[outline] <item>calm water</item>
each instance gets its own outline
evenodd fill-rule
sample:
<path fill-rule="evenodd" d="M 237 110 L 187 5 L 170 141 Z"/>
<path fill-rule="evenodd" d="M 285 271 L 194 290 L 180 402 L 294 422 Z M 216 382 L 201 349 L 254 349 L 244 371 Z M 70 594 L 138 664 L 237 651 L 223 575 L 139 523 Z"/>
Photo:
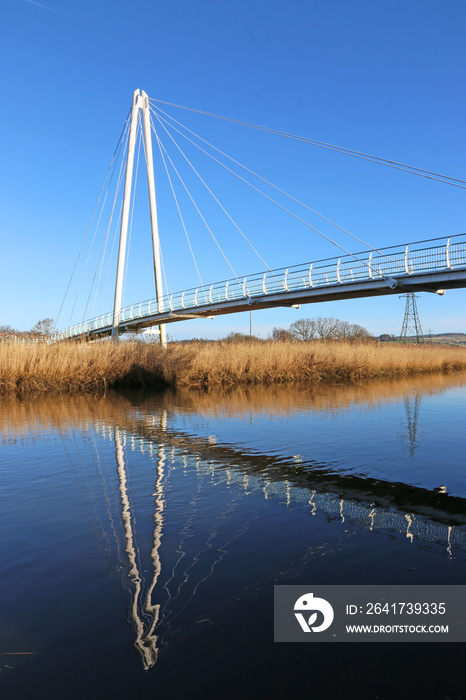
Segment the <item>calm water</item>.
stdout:
<path fill-rule="evenodd" d="M 456 700 L 464 697 L 463 644 L 273 644 L 273 584 L 466 584 L 466 515 L 465 432 L 466 376 L 453 377 L 435 377 L 354 387 L 340 386 L 214 394 L 153 394 L 6 399 L 0 404 L 1 460 L 0 694 L 2 698 L 302 698 L 432 698 Z"/>

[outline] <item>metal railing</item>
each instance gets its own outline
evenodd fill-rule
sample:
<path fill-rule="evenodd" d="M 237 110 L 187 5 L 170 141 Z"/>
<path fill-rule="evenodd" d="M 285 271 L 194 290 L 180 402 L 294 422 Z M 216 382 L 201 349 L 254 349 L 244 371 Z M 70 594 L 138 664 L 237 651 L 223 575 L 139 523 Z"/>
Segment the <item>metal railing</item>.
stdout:
<path fill-rule="evenodd" d="M 161 300 L 151 299 L 121 309 L 119 323 L 121 327 L 129 321 L 162 315 L 166 316 L 176 312 L 193 312 L 202 307 L 215 309 L 215 305 L 247 299 L 253 299 L 292 292 L 386 279 L 403 277 L 430 272 L 438 272 L 466 267 L 466 233 L 446 238 L 440 238 L 381 249 L 377 251 L 358 253 L 255 274 L 223 281 L 166 295 Z M 65 329 L 53 335 L 50 340 L 54 341 L 97 332 L 113 325 L 113 311 Z"/>

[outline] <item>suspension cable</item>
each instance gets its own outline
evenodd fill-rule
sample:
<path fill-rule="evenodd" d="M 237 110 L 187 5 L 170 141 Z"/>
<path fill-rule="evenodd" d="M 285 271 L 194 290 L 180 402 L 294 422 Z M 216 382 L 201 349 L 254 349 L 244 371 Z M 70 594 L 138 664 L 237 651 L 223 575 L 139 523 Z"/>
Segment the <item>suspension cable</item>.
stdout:
<path fill-rule="evenodd" d="M 266 184 L 304 208 L 351 237 L 375 252 L 381 252 L 354 234 L 345 229 L 330 219 L 321 214 L 296 198 L 263 177 L 224 152 L 179 122 L 159 108 L 157 108 L 161 113 L 184 129 L 192 135 L 223 156 L 248 172 Z M 184 134 L 178 130 L 171 124 L 161 117 L 162 120 L 186 139 L 198 148 L 200 146 L 194 142 Z M 209 153 L 200 149 L 205 153 L 211 157 Z"/>
<path fill-rule="evenodd" d="M 239 278 L 229 261 L 220 245 L 208 224 L 192 196 L 184 181 L 176 168 L 165 147 L 161 143 L 161 146 L 165 153 L 173 169 L 177 175 L 179 179 L 190 199 L 192 203 L 217 246 L 231 271 L 239 284 Z"/>
<path fill-rule="evenodd" d="M 168 296 L 168 286 L 166 274 L 163 259 L 162 248 L 160 238 L 158 235 L 158 240 L 159 252 L 162 270 L 163 278 L 165 281 L 165 291 Z M 144 129 L 141 128 L 141 137 L 142 141 L 146 165 L 147 168 L 148 160 L 148 153 L 146 144 L 145 137 Z M 151 116 L 149 111 L 149 119 L 152 130 L 155 132 L 152 121 Z M 162 287 L 162 293 L 163 291 L 163 285 Z M 154 264 L 155 266 L 155 259 Z M 154 272 L 155 274 L 155 267 Z M 156 285 L 157 288 L 157 282 Z"/>
<path fill-rule="evenodd" d="M 88 297 L 83 314 L 83 319 L 82 317 L 83 323 L 85 318 L 89 304 L 96 279 L 101 255 L 104 247 L 103 243 L 101 250 L 94 273 Z M 98 286 L 96 286 L 96 290 L 95 294 L 99 293 L 98 292 Z M 121 168 L 120 173 L 121 175 Z M 100 223 L 100 216 L 99 221 Z M 100 274 L 99 279 L 100 281 Z M 130 234 L 131 236 L 131 231 Z"/>
<path fill-rule="evenodd" d="M 104 296 L 105 291 L 111 266 L 113 259 L 115 244 L 117 239 L 118 229 L 118 225 L 121 220 L 123 205 L 123 198 L 120 203 L 119 212 L 118 218 L 117 218 L 114 232 L 113 237 L 112 245 L 107 265 L 107 268 L 104 282 L 101 294 L 99 305 L 98 315 L 100 315 Z"/>
<path fill-rule="evenodd" d="M 103 214 L 103 205 L 100 212 L 98 220 L 92 239 L 91 244 L 81 277 L 80 283 L 70 317 L 70 322 L 75 310 L 79 295 L 80 294 L 84 278 L 91 255 L 101 218 Z M 111 183 L 109 182 L 105 198 L 105 202 L 107 197 L 109 188 Z M 129 129 L 126 134 L 126 138 L 125 149 L 129 134 Z M 113 179 L 113 173 L 112 176 Z"/>
<path fill-rule="evenodd" d="M 120 165 L 119 175 L 118 178 L 109 221 L 107 226 L 105 238 L 101 250 L 98 263 L 101 260 L 100 268 L 95 292 L 91 315 L 94 316 L 94 311 L 97 299 L 101 276 L 104 264 L 109 236 L 112 225 L 115 208 L 121 185 L 123 180 L 124 166 L 124 161 L 122 158 Z M 102 293 L 102 297 L 104 292 L 107 278 L 106 276 Z M 111 253 L 112 256 L 115 239 L 115 233 Z M 121 202 L 120 211 L 121 215 L 121 211 L 122 203 Z"/>
<path fill-rule="evenodd" d="M 199 279 L 202 287 L 204 287 L 204 285 L 198 266 L 184 220 L 174 188 L 163 151 L 161 147 L 160 141 L 154 126 L 152 119 L 152 115 L 150 115 L 151 125 L 152 130 L 154 131 L 162 160 L 176 206 L 181 222 L 188 244 Z M 167 294 L 168 292 L 168 286 L 167 288 Z"/>
<path fill-rule="evenodd" d="M 125 132 L 127 130 L 129 123 L 129 113 L 128 113 L 117 143 L 115 150 L 96 203 L 89 223 L 80 248 L 62 300 L 54 325 L 54 329 L 55 331 L 62 311 L 74 276 L 86 241 L 90 230 L 104 190 L 110 172 L 112 172 L 107 188 L 107 191 L 110 186 L 113 176 L 112 166 L 114 170 L 114 165 L 117 159 L 122 146 Z"/>
<path fill-rule="evenodd" d="M 268 270 L 272 273 L 271 269 L 234 220 L 215 195 L 196 169 L 194 167 L 173 137 L 168 131 L 160 119 L 156 112 L 153 113 L 163 128 L 178 150 L 184 158 L 205 187 L 228 218 L 257 256 Z"/>
<path fill-rule="evenodd" d="M 163 252 L 161 246 L 160 247 L 160 257 L 163 276 L 165 283 L 166 295 L 169 296 L 167 279 L 166 274 L 165 266 L 164 263 Z"/>
<path fill-rule="evenodd" d="M 251 123 L 180 105 L 152 98 L 151 101 L 222 120 L 280 136 L 344 154 L 410 173 L 416 175 L 448 184 L 465 189 L 466 189 L 466 181 L 461 179 L 438 173 L 406 164 L 342 147 L 305 137 L 271 128 L 258 125 Z"/>
<path fill-rule="evenodd" d="M 185 136 L 190 142 L 233 175 L 259 193 L 274 204 L 323 238 L 337 247 L 348 255 L 355 258 L 359 262 L 369 268 L 369 264 L 355 254 L 351 252 L 328 236 L 323 233 L 300 217 L 268 195 L 217 159 Z"/>

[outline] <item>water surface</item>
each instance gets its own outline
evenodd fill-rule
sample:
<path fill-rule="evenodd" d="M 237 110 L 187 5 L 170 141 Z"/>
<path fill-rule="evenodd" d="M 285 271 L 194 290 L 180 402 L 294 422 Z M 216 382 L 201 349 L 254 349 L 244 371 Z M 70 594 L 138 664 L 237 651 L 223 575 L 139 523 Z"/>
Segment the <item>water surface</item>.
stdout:
<path fill-rule="evenodd" d="M 5 398 L 0 405 L 2 523 L 0 597 L 0 689 L 3 697 L 87 698 L 300 697 L 321 698 L 463 697 L 462 645 L 418 644 L 273 644 L 273 584 L 464 584 L 466 580 L 466 497 L 464 421 L 466 398 L 466 378 L 460 375 L 346 386 L 325 386 L 216 393 L 143 393 L 94 397 Z"/>

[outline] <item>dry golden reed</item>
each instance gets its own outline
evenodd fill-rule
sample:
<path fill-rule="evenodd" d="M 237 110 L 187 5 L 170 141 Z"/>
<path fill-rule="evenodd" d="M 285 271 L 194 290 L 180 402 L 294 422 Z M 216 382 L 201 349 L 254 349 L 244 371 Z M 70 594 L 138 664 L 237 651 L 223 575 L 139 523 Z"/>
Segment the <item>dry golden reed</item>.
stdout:
<path fill-rule="evenodd" d="M 240 385 L 229 388 L 216 388 L 210 391 L 196 389 L 176 390 L 169 389 L 153 392 L 115 392 L 110 390 L 105 394 L 99 392 L 59 393 L 44 393 L 29 395 L 27 402 L 13 393 L 5 394 L 0 401 L 0 436 L 10 439 L 21 439 L 23 435 L 40 434 L 54 427 L 63 430 L 90 425 L 100 422 L 110 425 L 128 426 L 134 423 L 135 415 L 154 417 L 166 412 L 168 416 L 180 413 L 202 415 L 210 418 L 241 417 L 255 415 L 289 417 L 304 410 L 311 410 L 315 412 L 342 411 L 358 409 L 378 410 L 381 403 L 398 402 L 412 399 L 414 389 L 417 396 L 429 396 L 444 392 L 452 387 L 466 386 L 466 374 L 436 373 L 432 374 L 405 376 L 400 378 L 363 380 L 359 382 L 331 383 L 324 382 L 312 383 L 260 385 Z"/>
<path fill-rule="evenodd" d="M 109 387 L 128 386 L 170 386 L 181 388 L 231 387 L 237 385 L 267 385 L 294 382 L 348 381 L 366 379 L 403 377 L 419 373 L 462 371 L 466 368 L 466 348 L 458 347 L 384 343 L 314 342 L 288 343 L 268 342 L 171 344 L 166 351 L 156 345 L 133 342 L 114 343 L 105 341 L 92 343 L 30 344 L 0 342 L 0 392 L 87 391 L 101 391 Z"/>

